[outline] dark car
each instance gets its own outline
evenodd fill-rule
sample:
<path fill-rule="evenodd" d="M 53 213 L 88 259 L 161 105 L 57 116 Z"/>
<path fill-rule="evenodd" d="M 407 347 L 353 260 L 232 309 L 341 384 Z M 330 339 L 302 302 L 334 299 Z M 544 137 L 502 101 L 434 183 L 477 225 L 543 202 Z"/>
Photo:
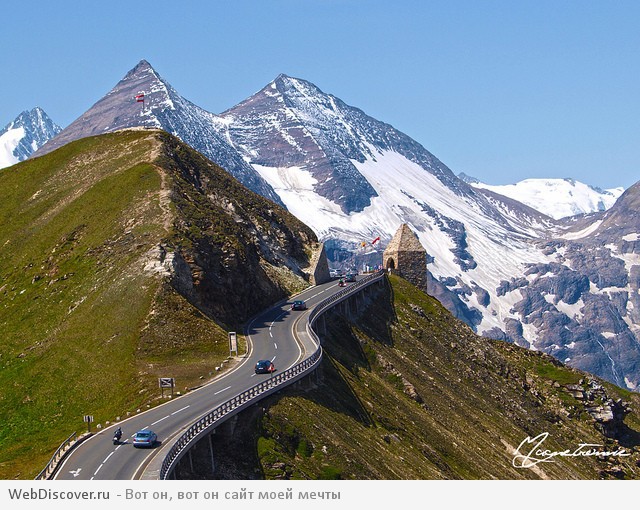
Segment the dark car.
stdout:
<path fill-rule="evenodd" d="M 133 440 L 133 447 L 153 447 L 157 440 L 157 435 L 153 431 L 149 430 L 140 430 L 134 435 Z"/>
<path fill-rule="evenodd" d="M 349 282 L 355 282 L 356 280 L 356 274 L 354 273 L 348 273 L 346 276 L 346 281 Z"/>
<path fill-rule="evenodd" d="M 255 368 L 255 373 L 258 374 L 271 373 L 275 371 L 275 367 L 272 361 L 268 360 L 260 360 L 256 363 Z"/>
<path fill-rule="evenodd" d="M 293 302 L 291 306 L 291 310 L 306 310 L 307 308 L 306 304 L 304 301 L 300 300 L 297 300 Z"/>

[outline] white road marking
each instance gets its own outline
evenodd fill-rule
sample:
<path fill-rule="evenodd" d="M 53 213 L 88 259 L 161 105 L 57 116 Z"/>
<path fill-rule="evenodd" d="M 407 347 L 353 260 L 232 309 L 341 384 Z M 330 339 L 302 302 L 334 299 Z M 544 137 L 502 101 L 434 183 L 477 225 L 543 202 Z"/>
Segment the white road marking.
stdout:
<path fill-rule="evenodd" d="M 79 476 L 80 472 L 83 469 L 81 468 L 77 468 L 79 469 L 69 471 L 69 473 L 70 473 L 75 477 Z"/>
<path fill-rule="evenodd" d="M 168 415 L 152 423 L 151 426 L 153 426 L 157 424 L 170 417 L 170 415 Z"/>
<path fill-rule="evenodd" d="M 108 455 L 96 470 L 91 480 L 95 477 L 103 466 L 108 461 L 115 451 L 119 449 L 122 444 L 120 444 Z M 168 418 L 185 410 L 191 406 L 186 406 L 152 423 L 151 426 L 155 425 Z M 273 338 L 272 328 L 281 318 L 289 312 L 288 309 L 284 311 L 270 324 L 269 329 L 270 336 Z M 331 289 L 330 287 L 315 294 L 306 300 L 312 299 L 322 294 Z M 74 477 L 78 477 L 82 468 L 78 468 L 77 470 L 69 471 Z M 233 386 L 229 386 L 222 389 L 215 393 L 217 395 L 231 388 Z M 149 426 L 147 426 L 139 430 L 145 430 L 149 429 Z M 278 349 L 278 345 L 274 342 L 275 349 Z M 271 360 L 273 361 L 276 359 L 276 355 Z M 131 437 L 136 437 L 133 433 Z"/>
<path fill-rule="evenodd" d="M 278 316 L 277 316 L 275 320 L 273 320 L 269 327 L 270 330 L 276 322 L 282 317 L 286 314 L 287 314 L 289 310 L 286 310 L 283 312 Z"/>
<path fill-rule="evenodd" d="M 308 298 L 307 300 L 312 299 L 318 296 L 319 296 L 329 290 L 333 287 L 335 286 L 335 285 L 320 291 Z"/>
<path fill-rule="evenodd" d="M 172 413 L 171 412 L 171 417 L 172 416 L 179 413 L 180 412 L 184 410 L 185 410 L 191 406 L 189 405 L 186 406 Z"/>

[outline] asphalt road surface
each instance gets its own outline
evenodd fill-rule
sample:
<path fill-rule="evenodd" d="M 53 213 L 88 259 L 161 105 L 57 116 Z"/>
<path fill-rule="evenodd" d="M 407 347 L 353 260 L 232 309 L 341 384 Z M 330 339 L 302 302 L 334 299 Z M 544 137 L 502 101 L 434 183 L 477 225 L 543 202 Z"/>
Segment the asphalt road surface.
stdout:
<path fill-rule="evenodd" d="M 291 299 L 263 312 L 250 322 L 248 332 L 248 351 L 233 369 L 220 375 L 207 385 L 104 429 L 85 440 L 70 453 L 59 468 L 54 478 L 60 480 L 87 479 L 122 480 L 139 479 L 149 463 L 168 441 L 179 435 L 194 422 L 218 405 L 258 383 L 260 378 L 269 378 L 270 374 L 254 374 L 254 365 L 260 359 L 271 359 L 279 372 L 285 370 L 312 354 L 317 348 L 308 336 L 294 332 L 303 330 L 307 315 L 316 304 L 340 290 L 336 281 L 310 288 L 294 297 L 307 303 L 308 311 L 290 311 Z M 158 436 L 158 442 L 153 448 L 135 448 L 132 443 L 132 436 L 141 429 L 152 429 Z M 120 445 L 113 445 L 113 434 L 118 425 L 123 429 Z"/>

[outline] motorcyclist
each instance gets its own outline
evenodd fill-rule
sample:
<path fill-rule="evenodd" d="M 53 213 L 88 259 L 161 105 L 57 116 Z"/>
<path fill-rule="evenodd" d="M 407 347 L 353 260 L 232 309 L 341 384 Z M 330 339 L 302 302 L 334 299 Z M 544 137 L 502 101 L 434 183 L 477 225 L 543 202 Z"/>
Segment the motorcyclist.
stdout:
<path fill-rule="evenodd" d="M 122 431 L 121 427 L 118 427 L 115 432 L 114 434 L 114 438 L 119 442 L 122 436 Z"/>
<path fill-rule="evenodd" d="M 339 281 L 339 286 L 345 286 L 345 282 L 344 278 L 340 278 Z"/>

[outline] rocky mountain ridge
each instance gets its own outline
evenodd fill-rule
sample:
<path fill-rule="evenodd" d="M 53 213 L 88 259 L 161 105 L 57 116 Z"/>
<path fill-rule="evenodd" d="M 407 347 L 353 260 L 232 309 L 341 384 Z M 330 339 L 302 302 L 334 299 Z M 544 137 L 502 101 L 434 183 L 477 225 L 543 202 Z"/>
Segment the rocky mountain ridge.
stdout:
<path fill-rule="evenodd" d="M 98 424 L 158 403 L 157 377 L 175 377 L 180 392 L 229 367 L 228 331 L 237 331 L 250 316 L 310 285 L 313 256 L 322 248 L 313 232 L 283 208 L 248 190 L 219 166 L 165 131 L 135 129 L 82 138 L 39 157 L 29 159 L 0 172 L 0 334 L 0 385 L 4 388 L 0 404 L 3 432 L 0 436 L 0 479 L 31 478 L 39 472 L 65 437 L 83 427 L 82 416 L 90 411 Z"/>
<path fill-rule="evenodd" d="M 429 257 L 429 291 L 480 334 L 517 343 L 555 355 L 561 360 L 634 390 L 640 383 L 640 339 L 637 318 L 638 255 L 637 236 L 640 231 L 635 186 L 626 191 L 609 211 L 556 220 L 509 197 L 468 185 L 421 145 L 389 125 L 376 120 L 304 80 L 281 75 L 251 97 L 219 115 L 207 113 L 184 100 L 143 60 L 115 89 L 50 143 L 50 148 L 71 138 L 133 125 L 161 127 L 193 141 L 189 143 L 246 183 L 259 177 L 261 193 L 284 204 L 288 210 L 310 227 L 324 243 L 335 267 L 381 264 L 381 252 L 401 223 L 407 223 L 416 232 Z M 144 107 L 133 99 L 142 91 L 145 95 Z"/>
<path fill-rule="evenodd" d="M 281 205 L 280 199 L 262 179 L 219 134 L 219 125 L 221 121 L 217 116 L 195 105 L 178 94 L 173 87 L 156 72 L 147 61 L 142 60 L 132 69 L 101 99 L 33 155 L 38 156 L 45 154 L 73 140 L 89 136 L 135 127 L 162 129 L 179 138 L 225 169 L 248 188 Z"/>
<path fill-rule="evenodd" d="M 62 128 L 53 122 L 42 108 L 36 107 L 31 110 L 23 112 L 0 132 L 0 169 L 27 159 L 48 141 L 62 131 Z"/>

